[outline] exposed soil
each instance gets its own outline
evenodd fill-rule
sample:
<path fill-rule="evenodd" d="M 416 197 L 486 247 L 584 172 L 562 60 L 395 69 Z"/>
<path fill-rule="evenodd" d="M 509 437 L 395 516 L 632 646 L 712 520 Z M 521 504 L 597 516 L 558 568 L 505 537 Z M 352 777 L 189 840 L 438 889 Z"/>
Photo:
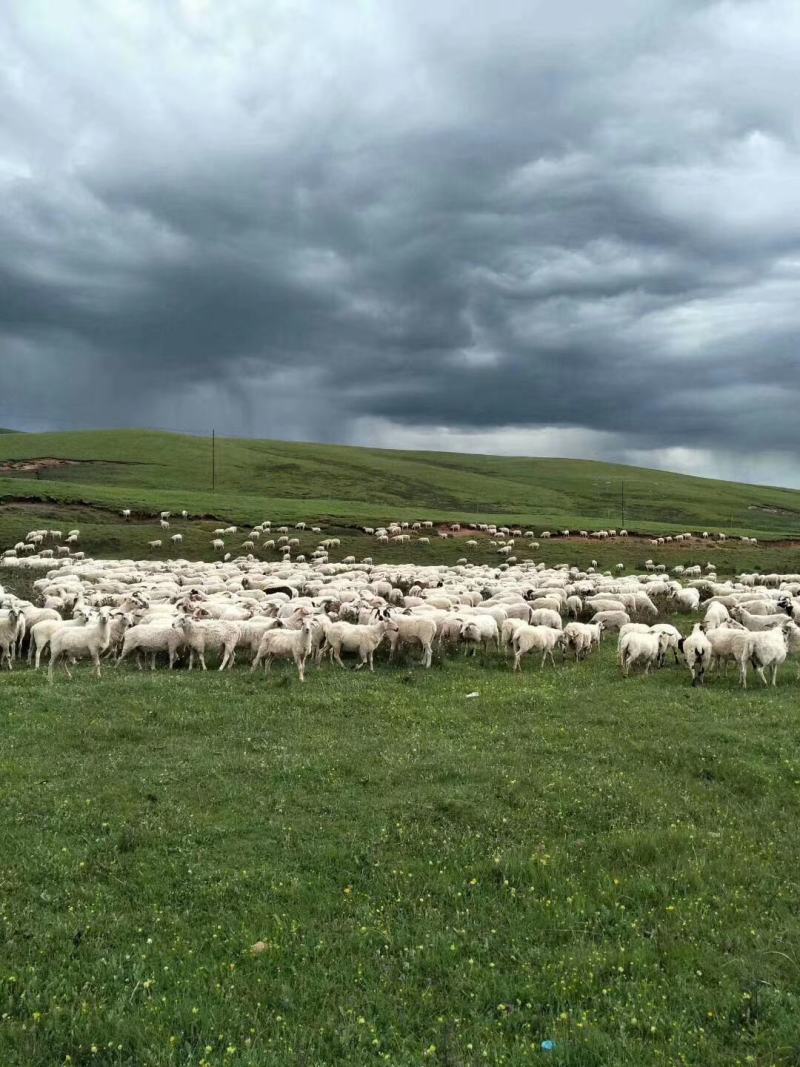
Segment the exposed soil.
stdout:
<path fill-rule="evenodd" d="M 33 473 L 37 474 L 41 471 L 69 466 L 77 466 L 84 462 L 94 462 L 46 457 L 32 459 L 16 460 L 7 460 L 0 463 L 0 474 L 19 473 Z"/>

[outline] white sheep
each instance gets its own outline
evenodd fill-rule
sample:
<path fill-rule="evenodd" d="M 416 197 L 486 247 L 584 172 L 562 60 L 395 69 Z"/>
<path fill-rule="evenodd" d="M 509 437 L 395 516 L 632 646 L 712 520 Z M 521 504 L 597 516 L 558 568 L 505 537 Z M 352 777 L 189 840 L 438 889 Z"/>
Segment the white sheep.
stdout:
<path fill-rule="evenodd" d="M 305 662 L 312 650 L 313 627 L 311 618 L 305 617 L 302 621 L 299 629 L 288 629 L 281 626 L 270 629 L 263 633 L 251 666 L 251 672 L 256 670 L 263 659 L 265 672 L 270 670 L 272 658 L 293 659 L 297 667 L 300 682 L 304 681 Z"/>
<path fill-rule="evenodd" d="M 367 664 L 373 672 L 373 657 L 376 650 L 387 635 L 400 629 L 395 621 L 382 618 L 371 624 L 353 624 L 345 622 L 334 622 L 327 629 L 325 636 L 325 647 L 323 651 L 328 651 L 332 660 L 336 661 L 341 668 L 346 667 L 341 658 L 341 652 L 358 652 L 361 661 L 356 669 L 360 669 Z"/>
<path fill-rule="evenodd" d="M 587 655 L 595 648 L 599 647 L 604 627 L 603 623 L 591 624 L 576 622 L 569 622 L 564 629 L 564 635 L 567 646 L 575 652 L 576 661 Z"/>
<path fill-rule="evenodd" d="M 637 663 L 644 663 L 644 675 L 648 674 L 652 665 L 657 664 L 669 646 L 669 635 L 663 632 L 659 633 L 647 633 L 627 632 L 620 642 L 619 657 L 623 675 L 627 677 L 632 666 Z"/>
<path fill-rule="evenodd" d="M 117 666 L 132 652 L 136 651 L 138 669 L 142 670 L 141 653 L 151 654 L 151 670 L 155 669 L 156 655 L 161 652 L 168 654 L 169 670 L 173 669 L 178 653 L 184 642 L 184 635 L 172 622 L 169 617 L 162 622 L 150 622 L 133 625 L 125 631 L 122 642 L 122 647 L 116 662 Z"/>
<path fill-rule="evenodd" d="M 614 610 L 616 611 L 602 611 L 595 613 L 589 621 L 593 624 L 602 622 L 606 630 L 611 631 L 618 631 L 627 623 L 631 622 L 630 616 L 624 611 Z"/>
<path fill-rule="evenodd" d="M 238 623 L 214 619 L 197 620 L 184 615 L 173 624 L 182 633 L 190 653 L 189 670 L 193 669 L 194 656 L 197 655 L 202 669 L 206 671 L 205 654 L 207 650 L 220 650 L 222 655 L 219 671 L 232 667 L 235 655 L 235 650 L 239 634 Z"/>
<path fill-rule="evenodd" d="M 388 635 L 390 650 L 389 658 L 392 659 L 399 645 L 406 645 L 419 644 L 422 650 L 422 666 L 430 668 L 432 660 L 432 646 L 437 630 L 437 621 L 430 615 L 397 614 L 392 617 L 397 626 L 397 630 L 393 630 Z"/>
<path fill-rule="evenodd" d="M 692 676 L 692 686 L 703 686 L 705 679 L 705 674 L 710 664 L 713 651 L 712 646 L 702 628 L 702 624 L 697 623 L 689 636 L 679 641 L 679 648 L 683 655 Z"/>
<path fill-rule="evenodd" d="M 488 652 L 489 644 L 494 643 L 499 652 L 499 630 L 497 621 L 492 615 L 484 614 L 474 616 L 462 622 L 459 633 L 459 639 L 465 646 L 465 656 L 471 646 L 473 658 L 476 654 L 479 646 L 483 647 L 484 652 Z"/>
<path fill-rule="evenodd" d="M 543 653 L 540 668 L 543 669 L 548 656 L 555 667 L 553 651 L 556 647 L 564 647 L 566 642 L 564 632 L 548 626 L 537 626 L 523 625 L 515 632 L 512 642 L 515 654 L 513 669 L 517 671 L 521 670 L 521 661 L 523 656 L 532 651 Z"/>
<path fill-rule="evenodd" d="M 4 660 L 11 671 L 14 655 L 14 649 L 17 637 L 20 613 L 12 607 L 0 613 L 0 668 L 1 670 Z"/>
<path fill-rule="evenodd" d="M 68 657 L 73 660 L 85 657 L 91 658 L 97 677 L 101 677 L 100 654 L 106 650 L 110 642 L 111 622 L 108 610 L 102 609 L 96 621 L 75 627 L 61 627 L 50 638 L 50 658 L 48 668 L 48 680 L 52 683 L 54 668 L 60 658 L 64 657 L 62 664 L 68 677 L 72 678 L 66 661 Z"/>

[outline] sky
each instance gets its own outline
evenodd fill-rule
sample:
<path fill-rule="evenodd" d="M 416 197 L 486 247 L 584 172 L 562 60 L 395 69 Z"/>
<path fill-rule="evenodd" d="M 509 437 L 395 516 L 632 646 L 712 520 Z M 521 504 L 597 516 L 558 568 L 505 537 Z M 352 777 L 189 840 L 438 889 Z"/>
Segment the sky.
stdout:
<path fill-rule="evenodd" d="M 0 425 L 29 430 L 133 426 L 370 445 L 603 459 L 734 479 L 800 486 L 800 113 L 800 5 L 794 0 L 613 0 L 497 0 L 64 0 L 6 0 L 0 7 Z"/>

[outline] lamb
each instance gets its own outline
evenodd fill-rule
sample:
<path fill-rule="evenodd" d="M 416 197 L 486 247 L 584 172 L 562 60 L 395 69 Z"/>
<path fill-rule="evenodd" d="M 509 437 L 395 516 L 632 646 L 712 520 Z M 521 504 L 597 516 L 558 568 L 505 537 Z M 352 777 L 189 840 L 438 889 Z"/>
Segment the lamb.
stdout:
<path fill-rule="evenodd" d="M 152 550 L 159 549 L 162 545 L 161 539 L 156 539 L 147 542 L 148 547 Z"/>
<path fill-rule="evenodd" d="M 92 660 L 97 678 L 101 677 L 100 655 L 108 647 L 111 629 L 111 622 L 107 609 L 102 609 L 96 621 L 82 626 L 59 628 L 50 638 L 50 657 L 48 669 L 48 681 L 52 683 L 54 668 L 60 658 L 64 657 L 62 664 L 68 677 L 72 677 L 66 662 L 67 658 L 75 659 L 87 656 Z"/>
<path fill-rule="evenodd" d="M 631 622 L 630 616 L 624 611 L 604 611 L 598 612 L 590 619 L 590 623 L 594 624 L 602 622 L 606 630 L 611 632 L 620 630 L 623 625 Z"/>
<path fill-rule="evenodd" d="M 669 635 L 665 633 L 644 633 L 629 632 L 622 639 L 620 643 L 619 657 L 623 675 L 627 677 L 632 666 L 636 663 L 645 663 L 644 675 L 648 674 L 651 666 L 657 663 L 665 652 L 669 643 Z"/>
<path fill-rule="evenodd" d="M 710 663 L 713 652 L 712 646 L 702 628 L 702 624 L 697 623 L 689 636 L 680 640 L 678 646 L 683 655 L 692 676 L 692 687 L 704 685 L 706 671 Z"/>
<path fill-rule="evenodd" d="M 206 671 L 205 650 L 220 650 L 222 654 L 219 670 L 232 667 L 235 655 L 235 650 L 239 635 L 239 626 L 234 622 L 213 619 L 197 620 L 186 615 L 175 622 L 175 628 L 181 632 L 190 651 L 189 670 L 193 669 L 194 656 L 197 655 L 202 669 Z"/>
<path fill-rule="evenodd" d="M 682 639 L 682 634 L 676 627 L 668 623 L 659 623 L 650 626 L 650 632 L 655 633 L 666 633 L 669 639 L 665 650 L 659 660 L 659 666 L 663 666 L 665 661 L 666 652 L 671 648 L 674 655 L 675 663 L 679 663 L 678 656 L 679 646 Z"/>
<path fill-rule="evenodd" d="M 299 629 L 286 629 L 281 626 L 268 630 L 262 635 L 256 655 L 251 666 L 251 672 L 256 670 L 263 659 L 265 672 L 270 670 L 272 658 L 292 658 L 297 666 L 300 683 L 304 682 L 305 663 L 312 649 L 313 628 L 311 617 L 305 617 Z"/>
<path fill-rule="evenodd" d="M 373 660 L 374 653 L 386 636 L 399 629 L 398 624 L 391 619 L 379 618 L 375 623 L 364 625 L 356 625 L 344 622 L 331 623 L 326 632 L 324 650 L 328 651 L 332 660 L 336 661 L 341 668 L 346 667 L 341 658 L 341 651 L 358 652 L 361 661 L 356 669 L 360 669 L 368 664 L 370 671 L 374 671 Z"/>
<path fill-rule="evenodd" d="M 398 627 L 397 631 L 392 631 L 388 636 L 390 647 L 390 660 L 392 659 L 399 644 L 407 645 L 417 643 L 421 646 L 423 654 L 421 664 L 426 668 L 430 668 L 432 660 L 432 644 L 436 635 L 437 627 L 436 621 L 433 617 L 425 615 L 416 615 L 403 614 L 392 616 Z"/>
<path fill-rule="evenodd" d="M 675 607 L 679 612 L 686 613 L 691 613 L 698 610 L 700 603 L 700 594 L 698 590 L 693 588 L 680 588 L 682 589 L 673 590 L 668 599 L 673 602 Z"/>
<path fill-rule="evenodd" d="M 224 548 L 224 540 L 219 538 L 215 538 L 210 542 L 212 548 L 216 551 L 222 551 Z"/>
<path fill-rule="evenodd" d="M 122 510 L 121 514 L 122 514 L 123 519 L 127 521 L 130 520 L 131 514 L 131 509 L 126 508 Z"/>
<path fill-rule="evenodd" d="M 183 635 L 167 616 L 163 622 L 150 622 L 133 625 L 125 631 L 122 642 L 122 647 L 114 665 L 118 665 L 132 652 L 136 651 L 138 669 L 142 670 L 141 653 L 151 654 L 151 670 L 155 669 L 156 655 L 160 652 L 164 652 L 168 655 L 170 671 L 174 666 L 178 651 L 184 643 Z"/>
<path fill-rule="evenodd" d="M 170 539 L 173 544 L 177 546 L 183 542 L 183 536 L 180 532 L 175 534 L 171 535 Z"/>
<path fill-rule="evenodd" d="M 515 656 L 513 669 L 516 671 L 521 670 L 521 658 L 530 651 L 542 652 L 542 657 L 540 669 L 544 669 L 545 661 L 549 657 L 553 666 L 556 666 L 552 651 L 557 647 L 564 647 L 566 639 L 563 631 L 545 626 L 534 626 L 522 625 L 515 634 L 512 642 L 515 652 Z"/>

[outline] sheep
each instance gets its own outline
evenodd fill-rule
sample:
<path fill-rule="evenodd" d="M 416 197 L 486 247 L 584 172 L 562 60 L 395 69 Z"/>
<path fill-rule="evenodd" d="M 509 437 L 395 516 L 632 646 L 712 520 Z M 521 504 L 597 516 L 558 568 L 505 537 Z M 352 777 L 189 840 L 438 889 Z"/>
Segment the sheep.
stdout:
<path fill-rule="evenodd" d="M 437 624 L 435 618 L 425 615 L 401 614 L 392 616 L 398 627 L 397 631 L 392 631 L 389 635 L 390 654 L 388 658 L 392 659 L 399 644 L 408 645 L 417 642 L 421 647 L 423 655 L 421 665 L 426 668 L 430 668 L 432 660 L 432 645 L 437 629 Z"/>
<path fill-rule="evenodd" d="M 194 656 L 197 655 L 202 669 L 207 670 L 204 655 L 206 650 L 219 649 L 222 653 L 219 671 L 232 667 L 235 655 L 235 650 L 239 634 L 239 626 L 234 622 L 211 619 L 196 620 L 185 614 L 174 625 L 183 635 L 190 652 L 189 670 L 193 669 Z"/>
<path fill-rule="evenodd" d="M 515 634 L 519 628 L 527 624 L 524 619 L 516 618 L 508 618 L 502 624 L 500 631 L 500 645 L 505 655 L 507 655 L 509 647 L 513 640 Z"/>
<path fill-rule="evenodd" d="M 124 520 L 126 521 L 130 520 L 131 516 L 131 509 L 126 508 L 121 511 L 121 514 Z"/>
<path fill-rule="evenodd" d="M 162 517 L 159 521 L 160 528 L 165 530 L 170 528 L 170 522 L 163 518 Z"/>
<path fill-rule="evenodd" d="M 667 599 L 673 604 L 677 611 L 684 613 L 691 613 L 698 610 L 700 603 L 700 594 L 698 590 L 693 588 L 682 588 L 671 591 Z"/>
<path fill-rule="evenodd" d="M 7 663 L 8 670 L 12 670 L 12 663 L 14 656 L 14 649 L 17 638 L 19 612 L 12 607 L 0 614 L 0 669 L 2 669 L 3 661 Z"/>
<path fill-rule="evenodd" d="M 704 685 L 706 671 L 710 663 L 713 652 L 712 645 L 703 631 L 701 623 L 696 623 L 690 635 L 679 640 L 678 647 L 682 653 L 692 676 L 692 686 L 695 687 Z"/>
<path fill-rule="evenodd" d="M 554 629 L 562 629 L 563 625 L 561 617 L 558 611 L 546 608 L 539 609 L 530 609 L 527 622 L 531 625 L 541 625 L 548 626 Z"/>
<path fill-rule="evenodd" d="M 553 651 L 556 647 L 564 647 L 566 639 L 563 631 L 544 626 L 534 626 L 524 625 L 518 629 L 513 638 L 512 643 L 515 655 L 513 670 L 521 671 L 521 661 L 523 656 L 531 651 L 542 652 L 542 657 L 540 669 L 543 669 L 548 656 L 555 667 Z"/>
<path fill-rule="evenodd" d="M 49 647 L 52 635 L 63 627 L 73 627 L 85 625 L 89 618 L 88 611 L 78 608 L 73 611 L 73 616 L 72 620 L 54 619 L 44 619 L 34 624 L 29 630 L 28 665 L 32 662 L 35 653 L 34 669 L 39 670 L 43 652 Z"/>
<path fill-rule="evenodd" d="M 582 657 L 588 655 L 591 650 L 599 646 L 604 628 L 603 622 L 593 625 L 576 622 L 571 622 L 563 629 L 567 647 L 574 650 L 576 661 Z"/>
<path fill-rule="evenodd" d="M 655 633 L 665 633 L 669 639 L 664 653 L 660 656 L 658 665 L 663 666 L 665 661 L 666 653 L 671 648 L 674 654 L 675 664 L 679 662 L 678 657 L 678 653 L 682 636 L 681 632 L 671 624 L 662 622 L 655 624 L 650 627 L 650 632 Z"/>
<path fill-rule="evenodd" d="M 352 624 L 344 622 L 334 622 L 326 630 L 324 651 L 328 651 L 332 660 L 336 661 L 340 667 L 346 668 L 341 658 L 341 651 L 358 652 L 361 661 L 355 669 L 359 670 L 368 664 L 370 671 L 374 671 L 373 659 L 374 653 L 386 636 L 399 629 L 396 621 L 380 617 L 376 622 L 369 624 Z"/>
<path fill-rule="evenodd" d="M 728 610 L 723 603 L 716 602 L 714 603 L 709 603 L 703 620 L 707 629 L 712 629 L 720 625 L 730 617 Z"/>
<path fill-rule="evenodd" d="M 604 611 L 598 612 L 589 620 L 591 624 L 603 623 L 606 630 L 611 631 L 618 631 L 625 624 L 631 622 L 630 616 L 624 611 Z"/>
<path fill-rule="evenodd" d="M 782 625 L 787 619 L 787 613 L 780 613 L 761 615 L 754 615 L 741 606 L 735 606 L 730 613 L 732 618 L 741 623 L 751 632 L 759 632 L 769 630 Z"/>
<path fill-rule="evenodd" d="M 764 671 L 765 667 L 772 667 L 772 686 L 776 685 L 777 672 L 779 665 L 785 661 L 788 650 L 787 644 L 791 633 L 796 643 L 800 635 L 800 629 L 790 620 L 785 620 L 781 627 L 765 632 L 754 633 L 750 635 L 749 644 L 749 660 L 766 687 L 768 683 Z"/>
<path fill-rule="evenodd" d="M 156 549 L 161 548 L 163 542 L 159 539 L 155 539 L 147 542 L 148 547 L 152 550 Z"/>
<path fill-rule="evenodd" d="M 87 656 L 92 660 L 97 678 L 101 677 L 100 655 L 108 647 L 111 629 L 111 622 L 107 609 L 102 609 L 96 621 L 82 626 L 59 628 L 50 638 L 50 658 L 48 668 L 48 681 L 52 683 L 54 668 L 60 658 L 64 657 L 62 664 L 68 677 L 72 677 L 66 662 L 67 658 L 75 659 Z"/>
<path fill-rule="evenodd" d="M 459 633 L 459 640 L 465 644 L 464 654 L 466 656 L 471 645 L 473 658 L 477 653 L 478 646 L 482 644 L 484 652 L 488 652 L 489 646 L 493 641 L 499 652 L 499 630 L 497 620 L 491 615 L 484 614 L 474 616 L 462 622 Z"/>
<path fill-rule="evenodd" d="M 305 617 L 299 629 L 288 629 L 281 626 L 267 630 L 262 635 L 251 668 L 251 672 L 255 671 L 263 659 L 265 672 L 271 669 L 272 658 L 292 658 L 297 666 L 300 683 L 304 682 L 305 663 L 312 649 L 313 627 L 311 617 Z"/>
<path fill-rule="evenodd" d="M 752 635 L 746 629 L 734 628 L 729 623 L 707 631 L 706 634 L 712 650 L 710 666 L 714 666 L 731 659 L 739 665 L 740 684 L 746 688 L 746 665 L 749 654 L 749 647 L 748 643 Z"/>
<path fill-rule="evenodd" d="M 210 543 L 212 548 L 216 551 L 223 551 L 225 542 L 220 538 L 213 538 Z"/>
<path fill-rule="evenodd" d="M 643 633 L 629 632 L 622 639 L 620 643 L 619 656 L 622 672 L 625 677 L 629 675 L 631 667 L 636 663 L 644 663 L 644 675 L 648 674 L 651 666 L 659 661 L 669 645 L 669 635 L 665 633 Z"/>
<path fill-rule="evenodd" d="M 170 536 L 171 542 L 176 546 L 182 543 L 183 539 L 183 535 L 181 533 L 177 533 Z"/>
<path fill-rule="evenodd" d="M 156 654 L 163 651 L 168 655 L 170 671 L 174 666 L 178 651 L 184 643 L 184 634 L 170 621 L 166 620 L 162 622 L 150 622 L 133 625 L 125 631 L 122 641 L 122 646 L 114 665 L 118 666 L 131 652 L 136 651 L 138 669 L 142 670 L 141 653 L 151 653 L 151 670 L 155 669 Z"/>

